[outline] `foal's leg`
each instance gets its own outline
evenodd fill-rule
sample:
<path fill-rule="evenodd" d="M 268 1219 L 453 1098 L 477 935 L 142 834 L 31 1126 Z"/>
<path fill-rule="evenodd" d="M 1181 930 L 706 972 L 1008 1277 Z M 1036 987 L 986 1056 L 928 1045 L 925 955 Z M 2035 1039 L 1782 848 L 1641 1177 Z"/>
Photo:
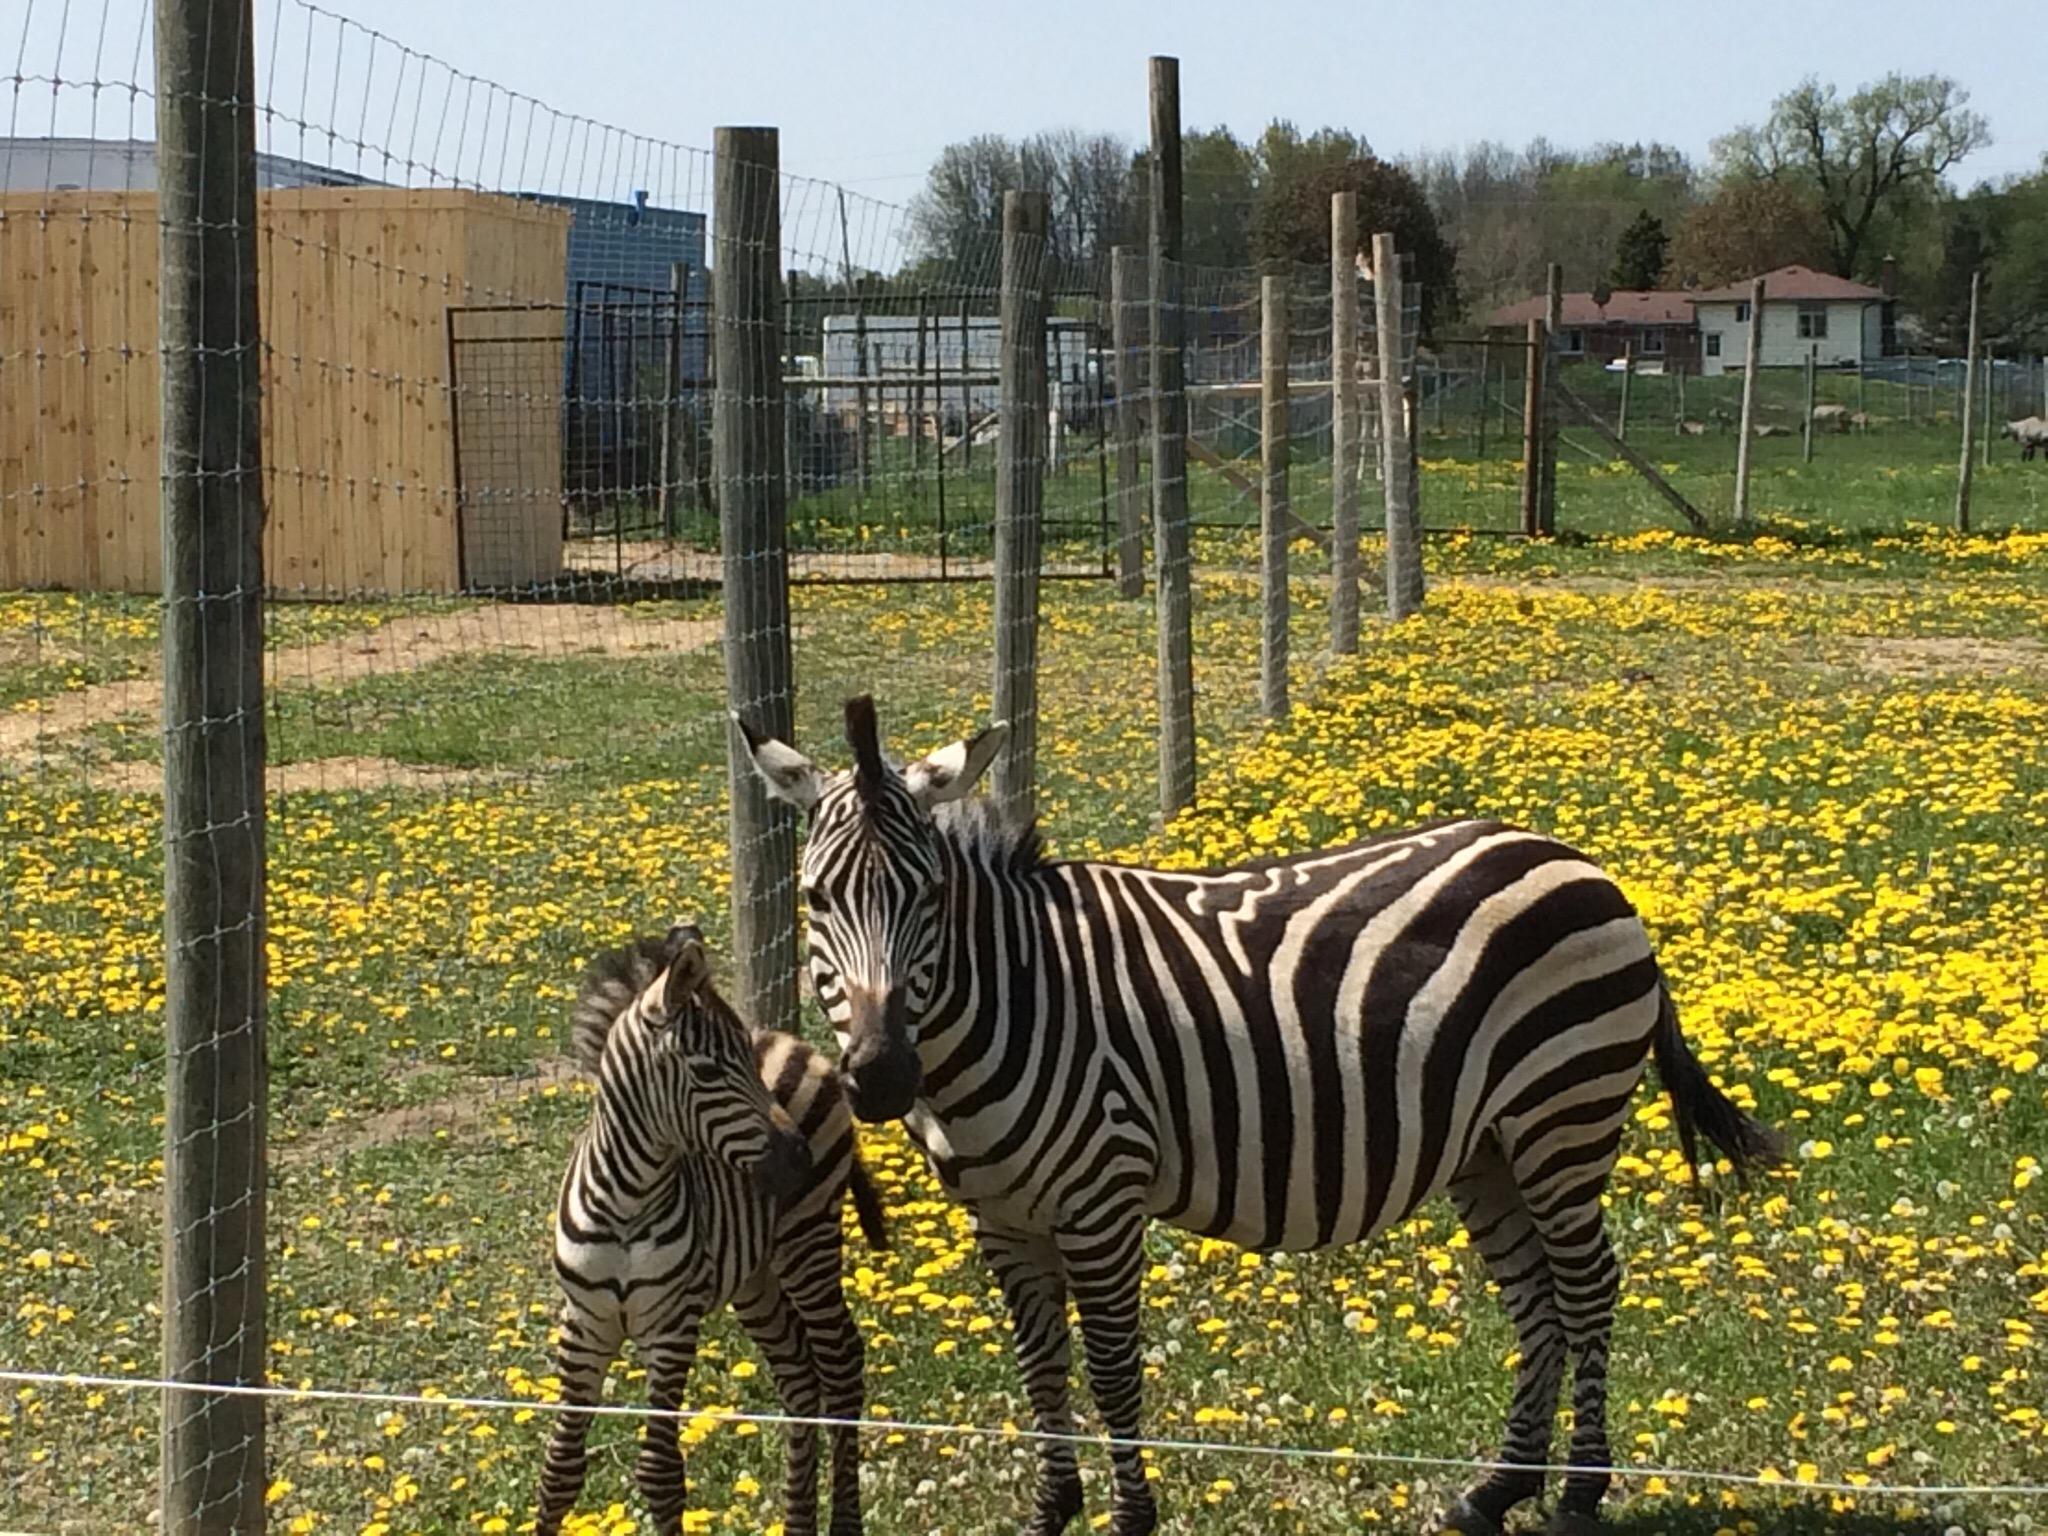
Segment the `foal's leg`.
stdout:
<path fill-rule="evenodd" d="M 1493 1536 L 1511 1507 L 1541 1492 L 1545 1475 L 1534 1469 L 1548 1463 L 1568 1343 L 1556 1307 L 1552 1274 L 1542 1238 L 1494 1137 L 1484 1139 L 1448 1190 L 1462 1221 L 1496 1284 L 1516 1331 L 1519 1353 L 1514 1395 L 1499 1460 L 1513 1469 L 1491 1471 L 1465 1493 L 1444 1521 L 1446 1529 L 1472 1536 Z"/>
<path fill-rule="evenodd" d="M 611 1314 L 594 1314 L 573 1303 L 566 1303 L 561 1314 L 555 1366 L 563 1402 L 584 1409 L 597 1403 L 604 1377 L 623 1340 L 618 1318 Z M 550 1435 L 539 1485 L 536 1536 L 555 1536 L 583 1487 L 587 1471 L 587 1438 L 593 1414 L 573 1409 L 556 1414 Z"/>
<path fill-rule="evenodd" d="M 999 1281 L 1012 1319 L 1016 1354 L 1034 1416 L 1034 1428 L 1042 1435 L 1070 1437 L 1076 1432 L 1070 1404 L 1071 1339 L 1066 1315 L 1067 1295 L 1064 1264 L 1058 1247 L 1049 1235 L 1005 1230 L 976 1217 L 976 1239 L 983 1258 Z M 1039 1476 L 1033 1512 L 1026 1536 L 1058 1536 L 1082 1510 L 1083 1500 L 1074 1444 L 1069 1437 L 1039 1441 Z"/>
<path fill-rule="evenodd" d="M 789 1304 L 773 1271 L 765 1270 L 735 1301 L 734 1306 L 743 1326 L 767 1360 L 782 1409 L 792 1419 L 814 1420 L 820 1416 L 820 1388 L 802 1321 Z M 815 1536 L 817 1521 L 818 1428 L 814 1422 L 788 1425 L 784 1527 L 786 1536 Z"/>
<path fill-rule="evenodd" d="M 802 1233 L 779 1235 L 774 1260 L 784 1295 L 799 1318 L 822 1396 L 822 1416 L 842 1422 L 827 1430 L 831 1455 L 831 1536 L 859 1536 L 862 1526 L 860 1487 L 860 1432 L 856 1424 L 865 1413 L 864 1342 L 847 1306 L 842 1285 L 843 1257 L 836 1209 L 829 1222 L 821 1222 Z"/>
<path fill-rule="evenodd" d="M 658 1412 L 645 1425 L 641 1449 L 635 1464 L 635 1478 L 651 1514 L 657 1536 L 679 1536 L 688 1502 L 686 1464 L 680 1446 L 680 1422 L 676 1414 L 685 1400 L 689 1374 L 695 1359 L 701 1315 L 693 1311 L 681 1315 L 655 1338 L 637 1340 L 648 1376 L 650 1406 Z"/>

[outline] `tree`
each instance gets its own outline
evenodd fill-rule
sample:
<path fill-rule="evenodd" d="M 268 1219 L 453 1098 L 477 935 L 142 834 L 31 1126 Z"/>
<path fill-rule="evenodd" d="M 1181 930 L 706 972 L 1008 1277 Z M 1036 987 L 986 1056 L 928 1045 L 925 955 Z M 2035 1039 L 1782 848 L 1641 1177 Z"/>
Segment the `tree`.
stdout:
<path fill-rule="evenodd" d="M 1641 209 L 1617 241 L 1614 261 L 1609 280 L 1613 288 L 1624 290 L 1641 290 L 1656 288 L 1664 270 L 1669 239 L 1663 222 L 1647 209 Z"/>
<path fill-rule="evenodd" d="M 1715 156 L 1725 179 L 1755 179 L 1789 184 L 1812 194 L 1821 210 L 1829 236 L 1829 265 L 1838 276 L 1855 277 L 1867 251 L 1869 233 L 1881 214 L 1902 199 L 1923 194 L 1966 155 L 1992 142 L 1985 119 L 1967 108 L 1968 93 L 1949 78 L 1938 75 L 1908 77 L 1893 73 L 1841 100 L 1835 88 L 1809 78 L 1777 101 L 1763 125 L 1742 127 L 1715 142 Z"/>
<path fill-rule="evenodd" d="M 1089 262 L 1114 244 L 1136 238 L 1131 149 L 1121 138 L 1064 130 L 1013 141 L 994 135 L 983 135 L 942 149 L 910 211 L 916 256 L 927 265 L 989 269 L 1000 233 L 1004 193 L 1026 187 L 1047 192 L 1050 205 L 1050 241 L 1056 261 L 1069 266 Z"/>
<path fill-rule="evenodd" d="M 1828 224 L 1822 209 L 1809 194 L 1790 184 L 1771 181 L 1737 181 L 1727 184 L 1685 217 L 1670 247 L 1665 279 L 1667 286 L 1703 285 L 1717 287 L 1792 264 L 1825 267 L 1830 252 Z"/>
<path fill-rule="evenodd" d="M 1434 214 L 1418 182 L 1406 169 L 1369 156 L 1310 171 L 1261 192 L 1253 235 L 1254 254 L 1264 265 L 1312 264 L 1326 271 L 1330 257 L 1331 201 L 1333 193 L 1347 189 L 1358 193 L 1360 247 L 1367 251 L 1374 232 L 1393 232 L 1399 250 L 1413 258 L 1412 277 L 1423 285 L 1422 327 L 1426 333 L 1459 310 L 1455 250 L 1443 237 Z"/>

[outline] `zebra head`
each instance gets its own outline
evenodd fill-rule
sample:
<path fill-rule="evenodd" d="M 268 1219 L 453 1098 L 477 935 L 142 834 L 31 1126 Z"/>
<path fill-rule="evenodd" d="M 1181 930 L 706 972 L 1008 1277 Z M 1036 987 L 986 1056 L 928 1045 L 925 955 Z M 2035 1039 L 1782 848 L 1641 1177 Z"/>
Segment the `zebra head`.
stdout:
<path fill-rule="evenodd" d="M 808 912 L 808 963 L 814 987 L 842 1047 L 841 1070 L 855 1115 L 871 1123 L 898 1118 L 911 1109 L 922 1081 L 915 1029 L 932 1001 L 940 952 L 944 867 L 933 809 L 968 794 L 993 761 L 1008 731 L 1002 722 L 899 769 L 883 757 L 873 699 L 864 695 L 846 703 L 845 730 L 855 763 L 846 771 L 830 773 L 799 752 L 738 722 L 757 771 L 771 796 L 806 813 L 810 824 L 800 871 Z"/>
<path fill-rule="evenodd" d="M 678 923 L 670 928 L 663 947 L 663 965 L 641 995 L 636 1012 L 652 1039 L 647 1068 L 651 1080 L 640 1098 L 649 1118 L 649 1138 L 713 1160 L 751 1176 L 763 1194 L 778 1200 L 799 1192 L 812 1167 L 808 1144 L 773 1099 L 756 1063 L 750 1031 L 712 985 L 710 961 L 702 934 L 694 924 Z"/>

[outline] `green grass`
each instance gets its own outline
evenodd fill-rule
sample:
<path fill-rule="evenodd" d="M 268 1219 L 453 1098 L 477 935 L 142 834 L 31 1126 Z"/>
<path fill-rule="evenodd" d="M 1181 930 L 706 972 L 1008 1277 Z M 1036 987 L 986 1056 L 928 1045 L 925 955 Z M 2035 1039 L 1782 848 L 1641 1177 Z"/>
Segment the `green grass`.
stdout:
<path fill-rule="evenodd" d="M 1695 1211 L 1671 1177 L 1672 1136 L 1654 1115 L 1631 1134 L 1612 1214 L 1630 1277 L 1614 1359 L 1616 1454 L 1639 1461 L 1921 1481 L 2039 1479 L 2048 1441 L 2012 1411 L 2041 1402 L 2043 1183 L 2016 1177 L 2048 1141 L 2042 1079 L 2009 1063 L 2042 1016 L 2048 808 L 2048 568 L 2033 545 L 1816 534 L 1756 544 L 1433 545 L 1440 587 L 1422 624 L 1369 628 L 1363 656 L 1328 667 L 1321 588 L 1304 581 L 1295 614 L 1297 716 L 1269 735 L 1254 728 L 1257 608 L 1250 540 L 1212 532 L 1196 608 L 1205 804 L 1154 836 L 1150 605 L 1119 603 L 1104 584 L 1047 585 L 1040 802 L 1057 849 L 1191 857 L 1314 844 L 1432 815 L 1480 811 L 1557 829 L 1607 861 L 1645 904 L 1702 1047 L 1800 1142 L 1834 1146 L 1756 1192 Z M 559 1053 L 567 989 L 594 948 L 688 911 L 723 936 L 726 740 L 717 652 L 619 657 L 460 655 L 408 673 L 273 698 L 277 761 L 376 756 L 476 773 L 444 788 L 342 787 L 284 797 L 272 817 L 272 1338 L 279 1381 L 530 1398 L 548 1367 L 547 1223 L 555 1177 L 587 1101 L 536 1070 Z M 161 1093 L 159 833 L 155 800 L 10 780 L 0 841 L 0 1362 L 34 1368 L 147 1373 L 155 1363 Z M 1416 1455 L 1489 1453 L 1506 1399 L 1508 1328 L 1440 1206 L 1372 1248 L 1260 1262 L 1162 1230 L 1151 1240 L 1149 1425 L 1163 1434 Z M 278 1404 L 271 1417 L 278 1528 L 443 1532 L 525 1521 L 545 1422 L 469 1410 Z M 899 1139 L 871 1146 L 893 1206 L 897 1253 L 848 1255 L 878 1413 L 990 1426 L 1026 1417 L 990 1283 Z M 840 699 L 874 687 L 894 746 L 915 751 L 968 730 L 990 703 L 987 587 L 798 591 L 798 741 L 835 759 Z M 0 1525 L 105 1530 L 148 1504 L 155 1399 L 54 1389 L 0 1396 Z M 1410 1529 L 1456 1482 L 1445 1472 L 1163 1456 L 1169 1531 Z M 872 1529 L 1013 1530 L 1030 1491 L 1023 1446 L 870 1441 Z M 1621 1530 L 1982 1531 L 2023 1506 L 1746 1497 L 1740 1510 L 1632 1484 Z M 692 1453 L 708 1529 L 753 1530 L 774 1516 L 779 1444 L 721 1429 Z M 732 1372 L 748 1349 L 720 1326 L 698 1374 L 701 1402 L 769 1407 L 765 1377 Z M 603 1424 L 586 1508 L 633 1510 L 630 1426 Z M 1893 918 L 1868 897 L 1887 883 L 1921 904 Z M 1089 1454 L 1091 1513 L 1103 1509 L 1105 1460 Z"/>

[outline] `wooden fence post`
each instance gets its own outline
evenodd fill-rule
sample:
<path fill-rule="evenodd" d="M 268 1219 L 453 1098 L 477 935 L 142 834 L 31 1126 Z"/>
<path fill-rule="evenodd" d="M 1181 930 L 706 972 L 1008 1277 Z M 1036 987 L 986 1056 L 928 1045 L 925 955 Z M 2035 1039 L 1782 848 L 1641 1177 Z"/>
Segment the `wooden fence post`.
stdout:
<path fill-rule="evenodd" d="M 670 269 L 671 329 L 665 354 L 660 447 L 658 509 L 665 538 L 676 538 L 679 528 L 677 488 L 681 477 L 683 424 L 682 417 L 683 334 L 687 312 L 688 264 L 675 262 Z"/>
<path fill-rule="evenodd" d="M 913 385 L 909 424 L 911 440 L 911 464 L 914 473 L 921 468 L 926 417 L 926 378 L 928 363 L 926 328 L 929 295 L 921 288 L 916 299 Z"/>
<path fill-rule="evenodd" d="M 163 691 L 162 709 L 165 986 L 165 1081 L 162 1368 L 166 1380 L 258 1388 L 266 1382 L 267 1011 L 263 495 L 252 23 L 249 0 L 158 0 L 155 35 L 161 233 L 159 289 Z M 171 1389 L 161 1398 L 161 1536 L 256 1536 L 265 1529 L 265 1418 L 263 1398 Z"/>
<path fill-rule="evenodd" d="M 1115 405 L 1116 506 L 1119 595 L 1136 599 L 1144 594 L 1143 501 L 1139 440 L 1138 361 L 1134 334 L 1135 254 L 1121 245 L 1111 251 L 1111 309 Z"/>
<path fill-rule="evenodd" d="M 1817 371 L 1817 344 L 1810 344 L 1804 363 L 1803 391 L 1804 413 L 1802 428 L 1802 463 L 1812 463 L 1814 448 Z"/>
<path fill-rule="evenodd" d="M 756 730 L 788 742 L 793 733 L 793 683 L 787 561 L 787 495 L 778 448 L 784 433 L 784 391 L 776 354 L 782 326 L 779 134 L 773 128 L 721 127 L 714 132 L 713 471 L 720 518 L 728 706 Z M 735 1007 L 759 1028 L 794 1029 L 797 1025 L 795 823 L 789 808 L 768 799 L 741 736 L 732 734 L 729 755 L 730 819 Z"/>
<path fill-rule="evenodd" d="M 1484 340 L 1481 344 L 1478 374 L 1478 389 L 1474 455 L 1476 461 L 1485 459 L 1488 395 L 1492 374 L 1490 340 Z"/>
<path fill-rule="evenodd" d="M 1263 618 L 1261 656 L 1261 710 L 1268 718 L 1284 716 L 1288 710 L 1289 530 L 1289 296 L 1285 278 L 1268 274 L 1261 280 L 1261 498 Z"/>
<path fill-rule="evenodd" d="M 1972 273 L 1966 365 L 1963 386 L 1963 399 L 1961 411 L 1961 448 L 1955 508 L 1955 529 L 1966 534 L 1970 529 L 1973 456 L 1974 401 L 1979 354 L 1981 278 L 1981 270 Z"/>
<path fill-rule="evenodd" d="M 787 409 L 787 396 L 785 392 L 784 433 L 784 476 L 786 497 L 792 502 L 802 494 L 803 448 L 799 440 L 800 413 Z M 785 275 L 784 299 L 785 377 L 797 374 L 800 340 L 794 297 L 798 286 L 798 269 L 789 269 Z M 823 408 L 823 397 L 806 395 L 802 397 L 815 409 Z M 708 335 L 705 339 L 708 352 L 711 340 Z"/>
<path fill-rule="evenodd" d="M 1559 424 L 1553 388 L 1560 365 L 1555 353 L 1562 330 L 1563 310 L 1562 269 L 1560 263 L 1548 263 L 1546 280 L 1544 378 L 1542 405 L 1541 470 L 1539 513 L 1541 533 L 1555 535 L 1557 521 L 1557 467 Z"/>
<path fill-rule="evenodd" d="M 1633 374 L 1633 348 L 1625 345 L 1623 356 L 1623 368 L 1618 409 L 1617 436 L 1623 442 L 1627 442 Z"/>
<path fill-rule="evenodd" d="M 873 445 L 870 438 L 872 400 L 867 380 L 873 368 L 870 357 L 866 324 L 866 298 L 857 294 L 853 297 L 856 376 L 856 458 L 858 487 L 865 496 L 871 485 Z"/>
<path fill-rule="evenodd" d="M 1423 593 L 1419 530 L 1416 525 L 1406 391 L 1403 376 L 1405 328 L 1404 315 L 1404 288 L 1393 234 L 1375 233 L 1372 258 L 1379 360 L 1380 411 L 1385 448 L 1386 578 L 1389 617 L 1398 621 L 1419 610 Z"/>
<path fill-rule="evenodd" d="M 1994 349 L 1987 345 L 1982 363 L 1982 403 L 1978 412 L 1981 431 L 1981 463 L 1988 468 L 1991 462 L 1992 422 L 1994 417 L 1996 374 Z"/>
<path fill-rule="evenodd" d="M 1527 321 L 1523 417 L 1521 505 L 1521 531 L 1527 537 L 1538 537 L 1542 532 L 1540 495 L 1543 445 L 1541 421 L 1544 409 L 1547 340 L 1545 322 L 1536 316 Z"/>
<path fill-rule="evenodd" d="M 1360 622 L 1359 434 L 1357 222 L 1357 192 L 1340 190 L 1332 195 L 1331 283 L 1332 451 L 1332 574 L 1331 629 L 1333 653 L 1348 654 L 1357 651 Z"/>
<path fill-rule="evenodd" d="M 1678 421 L 1682 422 L 1687 419 L 1686 398 L 1686 367 L 1682 361 L 1674 365 L 1677 414 Z"/>
<path fill-rule="evenodd" d="M 1150 178 L 1150 294 L 1149 339 L 1152 356 L 1152 481 L 1155 529 L 1161 813 L 1168 819 L 1194 799 L 1196 777 L 1192 648 L 1191 540 L 1187 470 L 1187 410 L 1184 357 L 1182 162 L 1178 59 L 1157 55 L 1149 61 L 1151 137 Z"/>
<path fill-rule="evenodd" d="M 1765 280 L 1759 277 L 1752 281 L 1744 367 L 1744 380 L 1740 414 L 1734 517 L 1738 526 L 1748 528 L 1751 522 L 1749 486 L 1763 322 Z"/>
<path fill-rule="evenodd" d="M 1037 652 L 1042 524 L 1048 408 L 1046 343 L 1049 201 L 1045 192 L 1010 190 L 1004 196 L 1000 288 L 1000 419 L 994 534 L 995 716 L 1008 722 L 1009 733 L 996 766 L 992 793 L 1018 825 L 1033 817 L 1037 728 Z"/>

